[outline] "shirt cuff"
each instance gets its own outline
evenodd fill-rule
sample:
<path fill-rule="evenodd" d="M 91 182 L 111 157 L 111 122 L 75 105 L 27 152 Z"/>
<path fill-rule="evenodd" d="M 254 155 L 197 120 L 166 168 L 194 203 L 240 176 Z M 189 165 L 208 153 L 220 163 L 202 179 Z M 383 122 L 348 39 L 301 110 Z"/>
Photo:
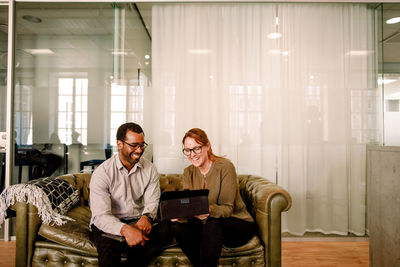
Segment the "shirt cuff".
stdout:
<path fill-rule="evenodd" d="M 118 223 L 116 223 L 115 228 L 113 226 L 113 231 L 115 231 L 115 232 L 111 234 L 117 235 L 121 235 L 122 237 L 121 232 L 122 227 L 126 224 L 122 222 Z"/>
<path fill-rule="evenodd" d="M 154 214 L 148 213 L 143 213 L 142 216 L 147 216 L 147 217 L 150 221 L 151 222 L 155 219 L 153 215 Z"/>

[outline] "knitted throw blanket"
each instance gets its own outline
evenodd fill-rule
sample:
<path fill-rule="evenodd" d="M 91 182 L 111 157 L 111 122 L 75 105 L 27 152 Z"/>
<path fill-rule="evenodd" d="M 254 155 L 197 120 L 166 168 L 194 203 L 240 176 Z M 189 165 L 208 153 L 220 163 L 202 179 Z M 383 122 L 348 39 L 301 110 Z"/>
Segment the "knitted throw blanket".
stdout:
<path fill-rule="evenodd" d="M 58 177 L 46 177 L 44 178 L 36 179 L 26 183 L 13 185 L 4 190 L 0 196 L 0 224 L 2 224 L 5 219 L 7 209 L 15 203 L 15 201 L 24 202 L 31 204 L 37 207 L 39 216 L 44 224 L 51 224 L 61 225 L 73 219 L 65 215 L 79 200 L 79 192 L 68 182 Z"/>

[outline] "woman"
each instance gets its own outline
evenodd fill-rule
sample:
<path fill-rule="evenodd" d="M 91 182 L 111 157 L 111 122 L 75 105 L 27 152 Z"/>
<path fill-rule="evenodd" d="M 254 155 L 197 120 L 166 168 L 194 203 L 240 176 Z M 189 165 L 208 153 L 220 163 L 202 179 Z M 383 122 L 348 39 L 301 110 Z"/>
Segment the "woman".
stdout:
<path fill-rule="evenodd" d="M 179 245 L 195 267 L 200 266 L 210 267 L 217 266 L 223 243 L 228 247 L 237 247 L 243 245 L 249 241 L 254 234 L 254 228 L 253 219 L 247 211 L 239 192 L 236 172 L 234 166 L 228 159 L 214 155 L 208 138 L 206 134 L 203 130 L 197 128 L 193 128 L 186 133 L 182 140 L 183 146 L 183 152 L 192 164 L 184 170 L 184 175 L 183 184 L 185 189 L 195 190 L 198 189 L 209 189 L 209 213 L 200 215 L 183 222 L 178 221 L 172 222 L 172 230 Z"/>

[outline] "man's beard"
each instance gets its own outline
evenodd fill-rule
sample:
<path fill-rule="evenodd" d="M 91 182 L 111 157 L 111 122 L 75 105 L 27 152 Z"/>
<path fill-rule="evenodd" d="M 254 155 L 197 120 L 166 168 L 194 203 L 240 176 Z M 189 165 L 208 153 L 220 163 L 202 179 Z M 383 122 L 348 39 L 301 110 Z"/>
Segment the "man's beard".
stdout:
<path fill-rule="evenodd" d="M 139 153 L 133 152 L 129 154 L 129 158 L 133 163 L 137 163 L 141 157 L 143 153 L 144 152 Z"/>

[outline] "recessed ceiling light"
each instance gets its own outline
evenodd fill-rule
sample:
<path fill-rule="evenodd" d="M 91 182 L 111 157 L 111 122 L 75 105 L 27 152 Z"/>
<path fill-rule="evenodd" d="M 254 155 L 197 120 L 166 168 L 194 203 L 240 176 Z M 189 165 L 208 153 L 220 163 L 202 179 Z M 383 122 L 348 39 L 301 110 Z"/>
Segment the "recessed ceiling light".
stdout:
<path fill-rule="evenodd" d="M 276 32 L 274 32 L 269 34 L 266 36 L 270 39 L 279 39 L 282 35 L 283 34 Z"/>
<path fill-rule="evenodd" d="M 400 22 L 400 17 L 395 17 L 390 19 L 389 19 L 385 22 L 388 24 L 394 24 Z"/>
<path fill-rule="evenodd" d="M 146 54 L 145 57 L 145 59 L 150 59 L 150 55 Z"/>
<path fill-rule="evenodd" d="M 22 18 L 27 21 L 34 23 L 40 23 L 43 21 L 38 17 L 28 15 L 24 15 Z"/>
<path fill-rule="evenodd" d="M 373 51 L 367 50 L 352 50 L 346 53 L 347 56 L 365 56 L 370 54 L 374 52 Z"/>
<path fill-rule="evenodd" d="M 380 85 L 384 84 L 384 85 L 392 83 L 398 81 L 395 79 L 389 79 L 385 78 L 382 80 L 383 79 L 379 77 L 378 80 L 378 84 Z"/>
<path fill-rule="evenodd" d="M 115 55 L 128 55 L 128 52 L 124 51 L 112 51 L 112 54 Z"/>
<path fill-rule="evenodd" d="M 24 49 L 24 51 L 30 54 L 35 55 L 44 55 L 55 54 L 54 51 L 53 51 L 49 49 Z"/>

